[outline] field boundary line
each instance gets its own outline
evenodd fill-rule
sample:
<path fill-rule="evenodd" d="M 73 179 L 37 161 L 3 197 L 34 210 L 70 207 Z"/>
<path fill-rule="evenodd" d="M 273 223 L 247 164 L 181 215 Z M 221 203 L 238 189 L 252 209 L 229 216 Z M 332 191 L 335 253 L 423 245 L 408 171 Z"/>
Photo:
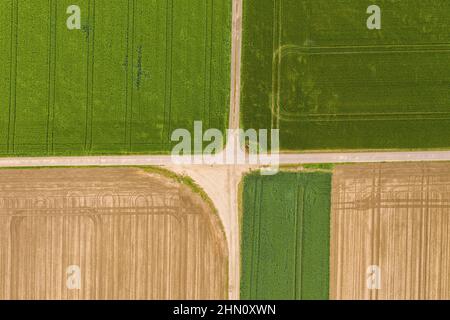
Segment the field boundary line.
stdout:
<path fill-rule="evenodd" d="M 12 155 L 15 151 L 14 145 L 15 141 L 15 131 L 16 109 L 16 104 L 17 98 L 16 94 L 17 84 L 17 75 L 18 53 L 18 39 L 19 7 L 18 0 L 12 0 L 11 5 L 11 40 L 10 57 L 11 61 L 10 66 L 10 83 L 9 112 L 9 117 L 7 139 L 7 153 Z"/>
<path fill-rule="evenodd" d="M 170 135 L 171 137 L 170 128 L 171 107 L 172 101 L 172 73 L 173 65 L 172 67 L 173 59 L 172 53 L 173 39 L 173 30 L 174 0 L 167 0 L 166 13 L 166 60 L 165 83 L 165 91 L 164 114 L 163 131 L 162 136 L 161 143 L 166 143 L 166 141 L 170 142 Z"/>
<path fill-rule="evenodd" d="M 54 149 L 53 137 L 54 135 L 54 113 L 56 94 L 56 47 L 57 35 L 56 37 L 57 29 L 57 0 L 49 0 L 49 13 L 50 17 L 49 22 L 49 39 L 48 58 L 48 95 L 47 118 L 47 132 L 46 137 L 47 149 L 47 153 L 53 153 Z"/>
<path fill-rule="evenodd" d="M 87 99 L 86 106 L 85 139 L 85 152 L 90 152 L 92 148 L 92 140 L 93 104 L 94 74 L 95 52 L 95 4 L 96 6 L 95 0 L 89 0 L 88 5 L 88 39 L 87 70 Z"/>

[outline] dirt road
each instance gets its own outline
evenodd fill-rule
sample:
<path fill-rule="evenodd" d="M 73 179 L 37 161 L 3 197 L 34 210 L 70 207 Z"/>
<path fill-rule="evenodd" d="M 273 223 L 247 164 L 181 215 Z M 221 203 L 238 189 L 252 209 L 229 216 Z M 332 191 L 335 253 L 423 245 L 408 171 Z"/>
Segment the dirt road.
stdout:
<path fill-rule="evenodd" d="M 280 164 L 297 164 L 320 163 L 368 163 L 391 162 L 402 162 L 441 161 L 450 161 L 450 151 L 410 151 L 406 152 L 366 152 L 334 153 L 324 153 L 280 154 Z M 0 158 L 0 167 L 34 167 L 57 166 L 156 166 L 173 165 L 171 156 L 126 155 L 127 156 L 91 156 L 69 157 L 26 157 Z M 201 165 L 192 164 L 192 166 L 200 167 Z"/>

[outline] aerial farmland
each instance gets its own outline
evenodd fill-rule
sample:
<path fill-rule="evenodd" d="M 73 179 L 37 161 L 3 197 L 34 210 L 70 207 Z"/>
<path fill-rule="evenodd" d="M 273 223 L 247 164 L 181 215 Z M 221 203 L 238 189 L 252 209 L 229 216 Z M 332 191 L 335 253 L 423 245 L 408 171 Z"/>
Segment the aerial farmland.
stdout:
<path fill-rule="evenodd" d="M 242 244 L 241 299 L 328 299 L 329 277 L 329 247 L 331 174 L 319 172 L 308 173 L 284 172 L 272 177 L 262 176 L 256 173 L 249 175 L 244 179 L 243 192 Z"/>
<path fill-rule="evenodd" d="M 76 1 L 77 8 L 73 9 L 74 1 L 64 0 L 2 0 L 0 4 L 0 130 L 0 155 L 66 155 L 152 153 L 168 153 L 172 148 L 171 135 L 174 128 L 193 129 L 194 120 L 202 121 L 205 128 L 213 127 L 224 130 L 228 119 L 229 92 L 231 1 L 205 1 L 83 0 Z M 79 28 L 70 24 L 72 14 L 78 14 L 81 22 Z"/>
<path fill-rule="evenodd" d="M 273 177 L 252 173 L 244 178 L 242 195 L 241 240 L 242 248 L 241 299 L 277 299 L 388 300 L 449 299 L 450 280 L 448 273 L 450 251 L 448 194 L 450 189 L 449 163 L 412 163 L 317 165 L 289 168 Z"/>
<path fill-rule="evenodd" d="M 1 170 L 0 196 L 0 299 L 56 299 L 60 300 L 89 299 L 225 299 L 227 295 L 227 247 L 221 224 L 214 211 L 192 188 L 156 171 L 143 168 L 56 168 L 58 169 Z"/>
<path fill-rule="evenodd" d="M 333 178 L 333 188 L 331 224 L 330 293 L 331 299 L 403 299 L 415 300 L 422 299 L 449 299 L 450 279 L 448 275 L 450 248 L 449 227 L 449 179 L 450 167 L 448 163 L 402 163 L 398 164 L 376 164 L 340 166 L 336 167 Z"/>
<path fill-rule="evenodd" d="M 374 29 L 368 27 L 365 22 L 370 16 L 367 11 L 372 2 L 364 0 L 344 1 L 314 0 L 246 0 L 243 6 L 243 31 L 241 120 L 244 128 L 280 128 L 281 149 L 287 152 L 316 150 L 391 149 L 436 149 L 450 146 L 449 90 L 450 76 L 450 2 L 445 0 L 375 1 L 382 10 L 382 18 L 379 26 Z"/>
<path fill-rule="evenodd" d="M 395 300 L 450 299 L 450 103 L 450 0 L 0 0 L 0 300 L 178 300 L 169 304 L 157 303 L 150 308 L 153 318 L 225 318 L 229 315 L 251 315 L 268 310 L 281 319 L 277 300 Z M 225 300 L 254 300 L 240 303 L 177 302 L 181 300 Z M 300 309 L 294 301 L 285 304 Z"/>

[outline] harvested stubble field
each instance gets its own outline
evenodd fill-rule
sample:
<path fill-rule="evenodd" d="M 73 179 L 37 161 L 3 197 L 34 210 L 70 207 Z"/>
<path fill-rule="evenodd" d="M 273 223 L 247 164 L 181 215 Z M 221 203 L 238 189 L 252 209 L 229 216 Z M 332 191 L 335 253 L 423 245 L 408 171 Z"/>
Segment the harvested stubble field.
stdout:
<path fill-rule="evenodd" d="M 0 185 L 0 299 L 223 299 L 227 297 L 228 261 L 227 245 L 220 222 L 210 206 L 205 203 L 200 196 L 189 188 L 160 175 L 136 168 L 91 168 L 87 169 L 58 169 L 2 170 Z M 71 266 L 79 268 L 76 274 Z"/>
<path fill-rule="evenodd" d="M 364 0 L 339 1 L 323 0 L 245 0 L 243 11 L 242 98 L 241 104 L 243 128 L 280 128 L 281 148 L 286 151 L 302 150 L 387 149 L 441 148 L 450 146 L 450 115 L 449 111 L 450 91 L 450 2 L 446 0 L 411 0 L 405 1 L 379 0 L 375 2 Z M 369 30 L 366 25 L 368 6 L 375 3 L 381 8 L 381 30 Z"/>
<path fill-rule="evenodd" d="M 330 296 L 333 299 L 450 299 L 450 215 L 450 165 L 446 163 L 402 164 L 385 164 L 336 166 L 333 180 L 331 239 Z M 369 266 L 378 266 L 379 289 L 374 289 L 373 274 L 368 271 Z M 372 289 L 368 290 L 368 283 Z"/>
<path fill-rule="evenodd" d="M 243 195 L 242 239 L 241 288 L 241 299 L 328 299 L 329 285 L 329 246 L 331 174 L 327 173 L 292 173 L 285 172 L 272 176 L 261 176 L 255 173 L 245 177 Z"/>
<path fill-rule="evenodd" d="M 210 1 L 186 0 L 79 0 L 75 2 L 70 0 L 0 0 L 0 155 L 65 155 L 151 153 L 166 153 L 172 149 L 171 132 L 178 127 L 193 131 L 194 120 L 203 121 L 204 128 L 225 129 L 228 113 L 230 80 L 231 0 Z M 65 10 L 75 3 L 81 10 L 81 30 L 67 30 L 66 21 L 69 17 Z"/>

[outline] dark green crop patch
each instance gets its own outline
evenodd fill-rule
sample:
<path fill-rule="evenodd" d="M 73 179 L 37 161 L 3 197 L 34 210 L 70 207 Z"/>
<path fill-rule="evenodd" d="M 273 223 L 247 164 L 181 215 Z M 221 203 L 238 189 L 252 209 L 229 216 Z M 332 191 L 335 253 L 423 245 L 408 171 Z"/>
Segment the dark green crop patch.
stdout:
<path fill-rule="evenodd" d="M 243 208 L 241 242 L 241 299 L 328 299 L 329 293 L 329 258 L 331 173 L 314 172 L 310 173 L 282 172 L 274 176 L 261 176 L 255 173 L 245 177 L 243 188 Z"/>
<path fill-rule="evenodd" d="M 241 121 L 245 128 L 280 128 L 281 149 L 285 151 L 375 149 L 434 149 L 450 147 L 450 2 L 445 0 L 374 1 L 362 0 L 333 1 L 328 0 L 245 0 L 244 4 L 243 37 Z M 367 27 L 372 22 L 370 7 L 375 4 L 380 8 L 380 29 Z"/>

